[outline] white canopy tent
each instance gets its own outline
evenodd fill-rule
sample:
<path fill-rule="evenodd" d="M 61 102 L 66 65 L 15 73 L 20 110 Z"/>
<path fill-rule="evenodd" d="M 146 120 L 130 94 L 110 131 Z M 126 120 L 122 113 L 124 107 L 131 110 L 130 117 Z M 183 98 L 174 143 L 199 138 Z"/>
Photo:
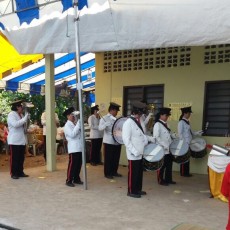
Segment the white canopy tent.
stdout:
<path fill-rule="evenodd" d="M 79 13 L 80 20 L 79 23 L 80 51 L 89 52 L 135 49 L 178 46 L 192 46 L 230 43 L 230 1 L 225 0 L 142 0 L 87 0 L 88 8 L 84 7 Z M 0 21 L 5 29 L 3 32 L 20 53 L 38 53 L 75 52 L 74 11 L 72 7 L 62 13 L 63 7 L 61 1 L 52 1 L 54 2 L 42 7 L 39 13 L 39 19 L 33 19 L 29 25 L 25 23 L 20 24 L 16 14 L 2 15 Z M 3 12 L 3 4 L 6 0 L 0 1 L 0 8 Z"/>

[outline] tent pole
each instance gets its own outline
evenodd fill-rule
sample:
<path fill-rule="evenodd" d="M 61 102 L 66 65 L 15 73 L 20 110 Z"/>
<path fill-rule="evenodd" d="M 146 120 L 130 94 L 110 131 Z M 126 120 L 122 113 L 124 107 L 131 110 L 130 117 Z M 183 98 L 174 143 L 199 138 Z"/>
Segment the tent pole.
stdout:
<path fill-rule="evenodd" d="M 81 79 L 81 74 L 80 55 L 80 50 L 79 31 L 79 26 L 78 7 L 78 0 L 74 0 L 75 18 L 75 35 L 76 55 L 76 68 L 77 86 L 79 102 L 79 106 L 81 125 L 81 130 L 82 150 L 82 163 L 83 175 L 84 185 L 84 189 L 87 190 L 87 182 L 86 163 L 85 145 L 85 141 L 84 122 L 84 117 L 82 99 L 82 93 L 83 85 Z"/>

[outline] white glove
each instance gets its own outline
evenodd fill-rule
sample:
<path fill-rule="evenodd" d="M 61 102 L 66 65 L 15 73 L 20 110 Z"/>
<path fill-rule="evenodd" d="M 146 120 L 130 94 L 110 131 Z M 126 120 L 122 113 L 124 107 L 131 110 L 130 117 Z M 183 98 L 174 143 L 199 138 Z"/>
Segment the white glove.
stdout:
<path fill-rule="evenodd" d="M 151 112 L 147 115 L 149 116 L 153 116 L 153 113 Z"/>
<path fill-rule="evenodd" d="M 200 131 L 196 131 L 195 134 L 195 135 L 200 136 L 205 132 L 202 130 L 198 130 Z"/>
<path fill-rule="evenodd" d="M 175 133 L 171 133 L 171 137 L 174 139 L 177 138 L 177 134 Z"/>
<path fill-rule="evenodd" d="M 26 121 L 30 119 L 30 114 L 28 113 L 26 113 L 24 117 L 25 122 Z"/>

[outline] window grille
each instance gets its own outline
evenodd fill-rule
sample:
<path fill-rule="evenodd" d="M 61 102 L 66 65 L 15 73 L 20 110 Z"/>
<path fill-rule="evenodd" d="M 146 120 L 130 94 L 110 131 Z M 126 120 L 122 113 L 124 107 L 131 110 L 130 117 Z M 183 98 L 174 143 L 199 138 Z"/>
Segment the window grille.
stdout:
<path fill-rule="evenodd" d="M 104 52 L 104 73 L 110 72 L 131 71 L 146 70 L 150 69 L 169 68 L 181 67 L 190 65 L 191 57 L 191 47 L 171 47 L 167 48 L 147 49 L 130 50 L 120 51 L 108 52 Z"/>
<path fill-rule="evenodd" d="M 210 64 L 229 63 L 230 61 L 230 44 L 220 44 L 222 45 L 217 45 L 205 46 L 204 49 L 204 64 Z"/>
<path fill-rule="evenodd" d="M 205 98 L 204 111 L 203 124 L 203 128 L 205 131 L 205 135 L 212 136 L 229 136 L 230 134 L 230 81 L 217 81 L 215 82 L 206 82 L 205 89 Z"/>
<path fill-rule="evenodd" d="M 124 116 L 128 116 L 131 115 L 132 105 L 131 107 L 131 102 L 136 100 L 145 102 L 148 105 L 153 104 L 155 109 L 154 111 L 155 113 L 158 109 L 159 108 L 163 107 L 164 89 L 164 85 L 149 85 L 147 86 L 132 86 L 124 87 L 123 107 L 123 114 Z"/>

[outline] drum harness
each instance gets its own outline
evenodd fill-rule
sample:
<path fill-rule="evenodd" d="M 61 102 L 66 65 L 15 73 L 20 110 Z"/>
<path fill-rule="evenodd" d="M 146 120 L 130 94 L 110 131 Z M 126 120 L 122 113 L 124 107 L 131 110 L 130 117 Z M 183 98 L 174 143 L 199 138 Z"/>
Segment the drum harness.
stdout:
<path fill-rule="evenodd" d="M 182 118 L 181 120 L 183 120 L 186 124 L 190 126 L 190 122 L 189 121 Z M 191 126 L 190 128 L 190 132 L 193 137 L 193 134 L 191 130 Z"/>
<path fill-rule="evenodd" d="M 163 121 L 158 120 L 157 122 L 161 123 L 168 131 L 169 133 L 169 135 L 171 131 L 172 130 L 168 128 L 167 124 L 162 122 Z M 170 136 L 172 140 L 171 134 Z"/>
<path fill-rule="evenodd" d="M 143 132 L 144 134 L 144 132 L 139 122 L 132 116 L 129 117 L 137 124 L 137 125 L 141 130 Z"/>

